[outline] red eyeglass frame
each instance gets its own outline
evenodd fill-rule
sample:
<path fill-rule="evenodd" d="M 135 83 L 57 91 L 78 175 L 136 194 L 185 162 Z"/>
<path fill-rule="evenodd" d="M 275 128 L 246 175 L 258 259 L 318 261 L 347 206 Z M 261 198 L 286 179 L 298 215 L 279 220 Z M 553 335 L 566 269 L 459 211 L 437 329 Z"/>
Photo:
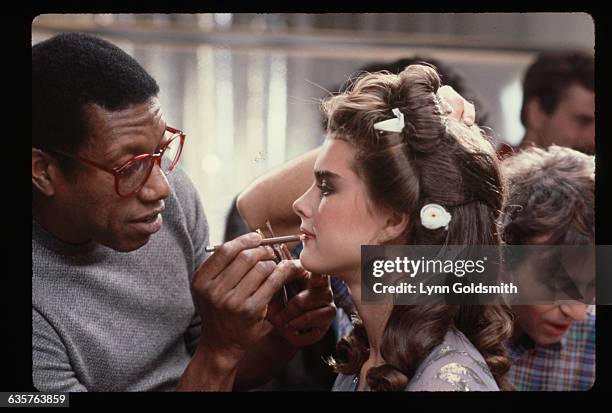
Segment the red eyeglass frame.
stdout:
<path fill-rule="evenodd" d="M 163 172 L 167 175 L 174 170 L 182 153 L 184 142 L 186 136 L 184 131 L 168 126 L 164 129 L 174 135 L 154 154 L 142 154 L 135 156 L 124 163 L 120 167 L 111 168 L 89 159 L 60 150 L 53 150 L 48 152 L 57 153 L 82 162 L 102 170 L 113 175 L 115 179 L 115 192 L 121 197 L 129 197 L 139 192 L 146 183 L 156 163 L 161 168 L 161 160 L 165 151 L 169 144 L 177 138 L 180 138 L 180 148 L 175 160 L 169 169 L 168 173 Z M 119 180 L 122 172 L 132 164 L 146 158 L 152 158 L 151 166 L 148 171 L 146 177 L 140 185 L 134 190 L 128 194 L 121 194 L 119 190 Z"/>

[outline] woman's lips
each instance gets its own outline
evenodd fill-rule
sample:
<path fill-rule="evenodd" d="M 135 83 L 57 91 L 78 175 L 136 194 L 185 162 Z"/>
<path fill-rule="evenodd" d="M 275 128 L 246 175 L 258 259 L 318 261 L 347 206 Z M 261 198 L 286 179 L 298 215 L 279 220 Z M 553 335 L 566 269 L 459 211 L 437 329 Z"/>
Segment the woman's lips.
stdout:
<path fill-rule="evenodd" d="M 306 237 L 305 240 L 309 239 L 313 239 L 317 237 L 316 236 L 310 232 L 304 229 L 305 228 L 300 228 L 300 232 Z"/>

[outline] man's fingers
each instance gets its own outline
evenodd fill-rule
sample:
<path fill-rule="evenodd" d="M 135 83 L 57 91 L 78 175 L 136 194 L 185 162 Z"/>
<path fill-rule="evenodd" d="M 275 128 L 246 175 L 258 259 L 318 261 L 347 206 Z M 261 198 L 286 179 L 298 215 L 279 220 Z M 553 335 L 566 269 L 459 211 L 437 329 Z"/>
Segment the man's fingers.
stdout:
<path fill-rule="evenodd" d="M 294 266 L 294 270 L 289 281 L 290 282 L 294 281 L 301 278 L 305 278 L 311 274 L 308 271 L 304 269 L 299 259 L 292 259 L 294 260 L 290 260 Z"/>
<path fill-rule="evenodd" d="M 464 104 L 465 100 L 451 87 L 446 85 L 439 88 L 437 93 L 440 99 L 444 106 L 448 105 L 448 108 L 444 107 L 442 109 L 446 112 L 450 110 L 449 117 L 460 121 L 464 111 Z"/>
<path fill-rule="evenodd" d="M 267 247 L 260 246 L 256 248 L 244 250 L 240 252 L 226 269 L 222 271 L 219 275 L 209 282 L 215 284 L 216 293 L 222 296 L 235 288 L 245 278 L 250 274 L 256 274 L 260 276 L 261 280 L 271 273 L 275 266 L 274 262 L 269 259 L 273 252 L 267 251 Z M 259 284 L 257 284 L 254 289 L 250 290 L 244 297 L 245 298 L 252 293 Z"/>
<path fill-rule="evenodd" d="M 306 332 L 301 333 L 296 331 L 287 331 L 283 334 L 286 339 L 291 342 L 294 346 L 298 347 L 302 347 L 313 344 L 319 341 L 324 335 L 327 331 L 328 327 L 326 328 L 322 327 L 318 327 L 310 330 Z"/>
<path fill-rule="evenodd" d="M 281 320 L 280 313 L 284 310 L 285 306 L 282 300 L 281 296 L 282 292 L 279 292 L 272 300 L 269 304 L 267 313 L 266 317 L 275 327 L 280 328 L 281 326 Z"/>
<path fill-rule="evenodd" d="M 443 102 L 449 105 L 449 109 L 451 112 L 447 115 L 451 118 L 462 122 L 471 127 L 475 121 L 475 109 L 474 105 L 467 101 L 450 86 L 446 85 L 439 88 L 437 93 Z"/>
<path fill-rule="evenodd" d="M 316 287 L 316 288 L 320 287 L 325 288 L 330 287 L 331 283 L 330 282 L 329 276 L 322 275 L 315 273 L 313 273 L 308 276 L 308 285 L 311 287 Z"/>
<path fill-rule="evenodd" d="M 328 306 L 309 311 L 294 319 L 289 322 L 286 327 L 287 329 L 298 330 L 304 330 L 315 327 L 328 326 L 332 322 L 336 315 L 336 309 L 334 305 L 328 305 Z"/>
<path fill-rule="evenodd" d="M 243 235 L 221 245 L 201 266 L 196 273 L 196 277 L 202 277 L 206 280 L 214 279 L 217 276 L 232 262 L 241 251 L 259 246 L 262 239 L 261 235 L 254 232 Z"/>
<path fill-rule="evenodd" d="M 464 110 L 462 118 L 462 120 L 467 126 L 471 126 L 474 124 L 475 120 L 476 113 L 475 112 L 475 106 L 471 103 L 465 100 L 464 105 Z"/>
<path fill-rule="evenodd" d="M 258 267 L 259 262 L 271 261 L 274 256 L 274 251 L 269 246 L 258 246 L 260 247 L 246 249 L 239 252 L 231 263 L 216 277 L 218 282 L 221 282 L 227 285 L 228 289 L 234 288 L 247 273 L 257 266 L 258 270 L 262 272 L 263 268 L 260 264 Z"/>
<path fill-rule="evenodd" d="M 275 293 L 281 289 L 283 285 L 295 278 L 299 272 L 299 268 L 297 268 L 293 260 L 284 260 L 279 263 L 271 274 L 266 278 L 255 292 L 251 296 L 246 299 L 249 306 L 258 308 L 267 305 L 271 300 Z"/>
<path fill-rule="evenodd" d="M 298 317 L 307 311 L 326 306 L 332 302 L 333 298 L 332 292 L 324 294 L 316 294 L 311 290 L 303 290 L 289 300 L 287 307 L 281 314 L 282 321 L 286 323 Z"/>
<path fill-rule="evenodd" d="M 272 261 L 258 261 L 253 267 L 234 287 L 232 293 L 237 301 L 241 302 L 249 298 L 273 272 L 278 265 Z"/>

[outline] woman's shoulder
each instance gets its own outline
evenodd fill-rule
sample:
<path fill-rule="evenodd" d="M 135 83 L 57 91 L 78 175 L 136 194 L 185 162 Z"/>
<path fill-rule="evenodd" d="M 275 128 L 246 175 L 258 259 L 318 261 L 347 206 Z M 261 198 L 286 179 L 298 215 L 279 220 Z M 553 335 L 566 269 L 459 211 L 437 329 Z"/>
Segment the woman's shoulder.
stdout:
<path fill-rule="evenodd" d="M 453 328 L 447 332 L 442 343 L 434 347 L 417 369 L 406 390 L 411 391 L 498 391 L 499 388 L 483 357 L 471 342 L 459 331 Z"/>
<path fill-rule="evenodd" d="M 357 375 L 347 375 L 339 373 L 336 379 L 332 388 L 332 391 L 349 392 L 356 390 L 357 380 Z"/>

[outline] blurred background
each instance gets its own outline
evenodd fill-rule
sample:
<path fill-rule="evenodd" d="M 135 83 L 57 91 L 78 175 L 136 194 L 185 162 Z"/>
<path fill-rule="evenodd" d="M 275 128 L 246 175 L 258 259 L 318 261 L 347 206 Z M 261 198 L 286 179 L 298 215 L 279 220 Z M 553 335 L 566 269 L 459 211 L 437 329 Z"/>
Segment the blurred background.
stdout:
<path fill-rule="evenodd" d="M 587 13 L 468 13 L 264 14 L 217 14 L 50 14 L 37 16 L 32 25 L 32 45 L 61 32 L 76 31 L 88 32 L 111 41 L 136 58 L 160 85 L 160 99 L 168 124 L 186 131 L 187 137 L 181 163 L 198 190 L 209 221 L 211 243 L 220 243 L 224 238 L 225 221 L 234 197 L 254 179 L 266 171 L 319 145 L 323 138 L 319 101 L 363 66 L 417 56 L 424 60 L 432 58 L 450 67 L 476 95 L 487 115 L 485 124 L 498 142 L 517 144 L 524 134 L 519 115 L 522 99 L 521 84 L 523 72 L 539 51 L 573 49 L 594 51 L 594 22 Z"/>

